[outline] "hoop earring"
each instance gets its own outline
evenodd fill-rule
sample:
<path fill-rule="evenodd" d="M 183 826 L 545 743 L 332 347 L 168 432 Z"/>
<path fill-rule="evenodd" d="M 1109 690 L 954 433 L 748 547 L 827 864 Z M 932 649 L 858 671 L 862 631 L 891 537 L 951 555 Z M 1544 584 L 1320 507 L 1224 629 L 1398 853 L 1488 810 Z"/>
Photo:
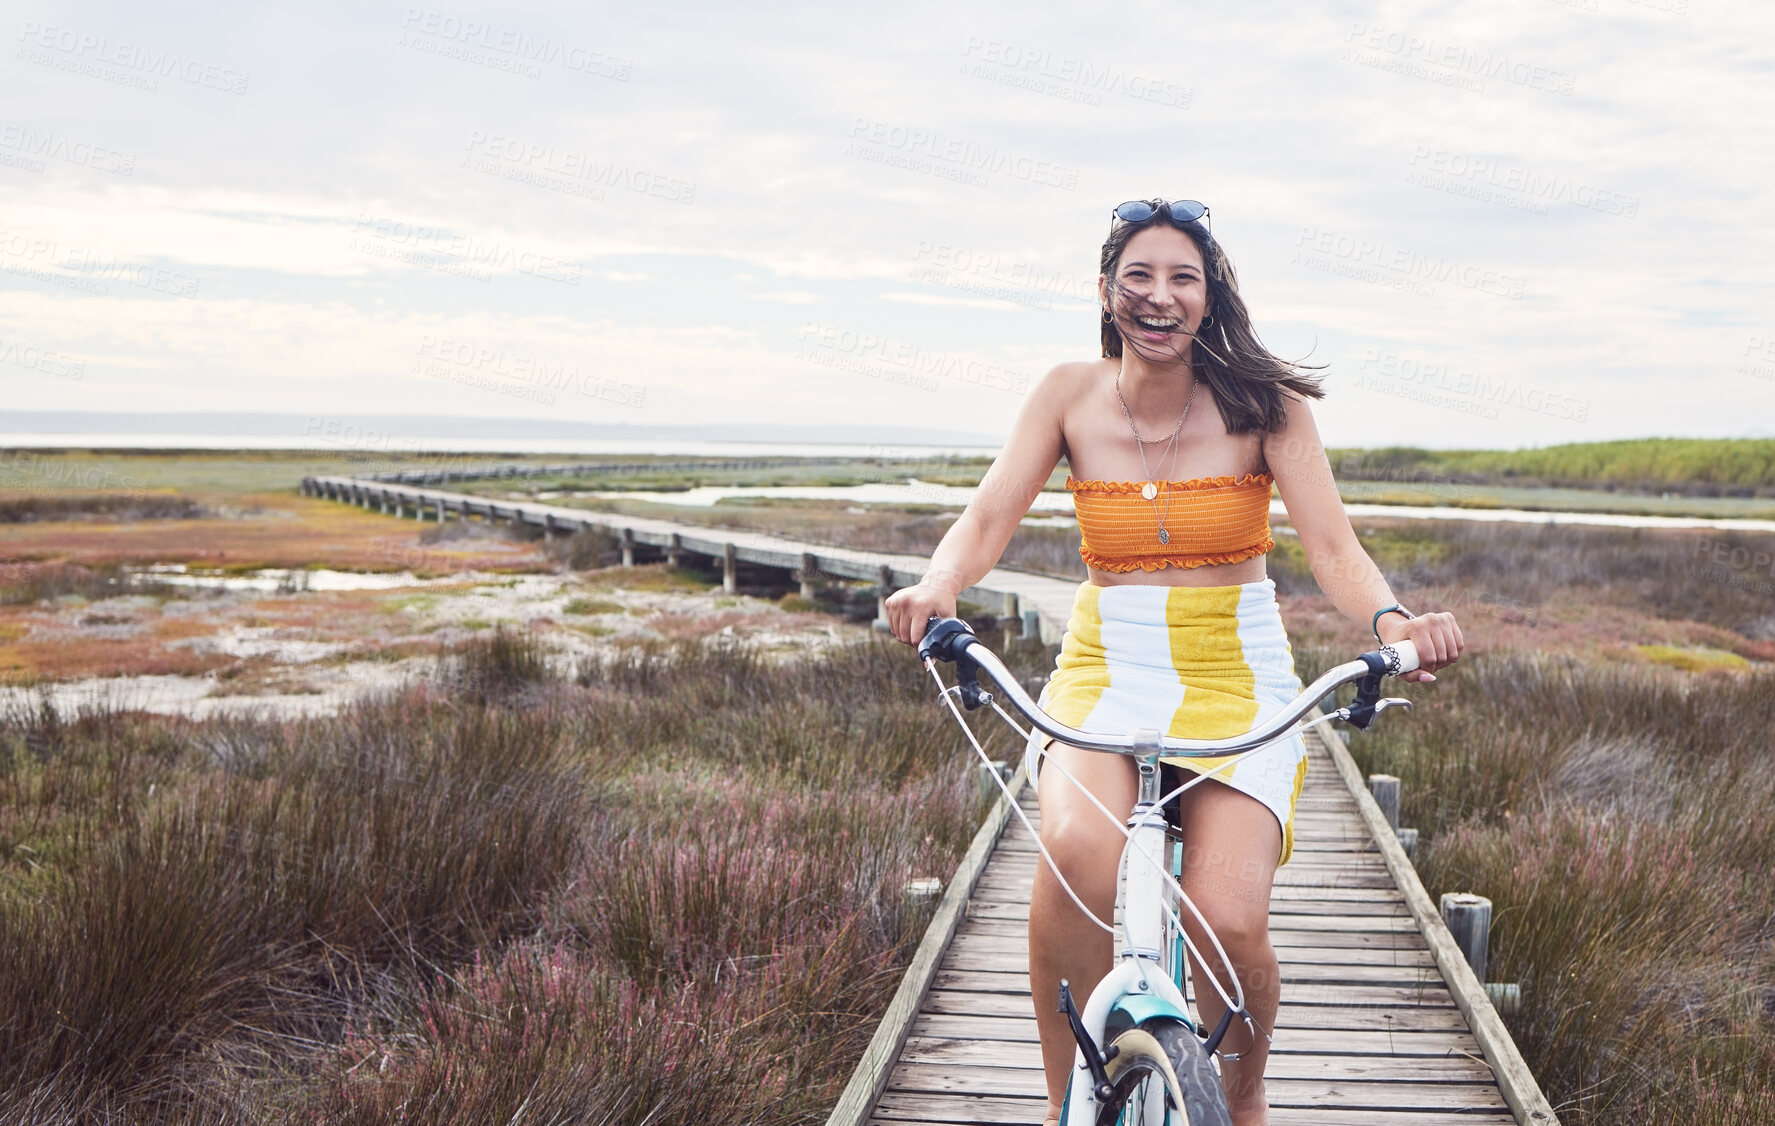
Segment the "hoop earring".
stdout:
<path fill-rule="evenodd" d="M 1214 324 L 1214 319 L 1212 315 L 1208 313 L 1203 319 L 1198 328 L 1205 328 L 1210 327 Z"/>
<path fill-rule="evenodd" d="M 1102 323 L 1107 324 L 1112 323 L 1112 318 L 1109 310 L 1105 307 L 1102 311 Z"/>

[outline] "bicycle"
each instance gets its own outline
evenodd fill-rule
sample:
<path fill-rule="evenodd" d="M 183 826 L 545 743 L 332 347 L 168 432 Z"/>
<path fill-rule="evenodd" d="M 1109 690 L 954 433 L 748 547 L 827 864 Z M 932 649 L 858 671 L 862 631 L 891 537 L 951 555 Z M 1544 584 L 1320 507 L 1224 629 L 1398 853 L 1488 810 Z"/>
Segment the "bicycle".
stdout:
<path fill-rule="evenodd" d="M 1303 728 L 1338 719 L 1365 731 L 1379 713 L 1393 707 L 1411 708 L 1410 700 L 1380 696 L 1381 677 L 1413 671 L 1420 661 L 1410 640 L 1372 650 L 1323 674 L 1288 705 L 1246 734 L 1218 740 L 1180 739 L 1149 729 L 1118 737 L 1084 733 L 1055 721 L 1028 694 L 1002 661 L 958 618 L 932 618 L 917 649 L 942 698 L 984 763 L 990 760 L 954 701 L 958 698 L 969 711 L 988 706 L 1025 739 L 1029 736 L 980 683 L 981 673 L 1043 734 L 1087 750 L 1137 756 L 1138 800 L 1125 824 L 1092 796 L 1091 800 L 1127 838 L 1119 863 L 1117 900 L 1122 942 L 1115 964 L 1079 1010 L 1065 980 L 1058 999 L 1078 1046 L 1060 1126 L 1222 1126 L 1230 1122 L 1215 1057 L 1237 1058 L 1217 1050 L 1235 1017 L 1244 1020 L 1255 1036 L 1261 1031 L 1246 1009 L 1243 989 L 1219 940 L 1180 885 L 1183 853 L 1165 816 L 1165 806 L 1212 774 L 1200 774 L 1168 793 L 1160 794 L 1159 756 L 1235 756 L 1220 769 L 1288 734 L 1313 707 L 1345 684 L 1358 684 L 1352 703 L 1308 722 Z M 1227 1011 L 1211 1034 L 1191 1014 L 1187 952 L 1204 968 L 1210 965 L 1183 927 L 1179 904 L 1191 913 L 1230 976 L 1230 991 L 1212 971 L 1205 976 Z M 1113 935 L 1118 929 L 1093 915 L 1069 886 L 998 772 L 989 770 L 1075 906 Z M 956 664 L 957 684 L 946 686 L 936 668 L 937 661 Z M 1033 746 L 1027 761 L 1032 782 L 1038 762 Z"/>

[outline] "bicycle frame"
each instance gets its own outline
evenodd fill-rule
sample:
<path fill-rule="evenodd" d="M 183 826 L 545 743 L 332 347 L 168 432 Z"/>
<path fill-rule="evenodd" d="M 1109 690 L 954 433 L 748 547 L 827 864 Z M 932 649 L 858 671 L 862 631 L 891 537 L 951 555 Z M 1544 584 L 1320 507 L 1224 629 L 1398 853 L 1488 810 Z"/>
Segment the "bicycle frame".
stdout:
<path fill-rule="evenodd" d="M 1075 1038 L 1081 1030 L 1100 1055 L 1114 1028 L 1136 1026 L 1153 1017 L 1171 1017 L 1200 1032 L 1182 989 L 1183 966 L 1170 967 L 1171 958 L 1183 952 L 1174 948 L 1173 919 L 1168 911 L 1141 908 L 1164 903 L 1171 842 L 1160 801 L 1157 756 L 1139 759 L 1139 798 L 1127 824 L 1132 834 L 1124 849 L 1118 886 L 1123 942 L 1114 966 L 1093 990 L 1075 1028 Z M 1096 1068 L 1091 1067 L 1081 1040 L 1059 1124 L 1066 1126 L 1073 1120 L 1073 1108 L 1094 1107 L 1098 1101 Z"/>
<path fill-rule="evenodd" d="M 1040 732 L 1083 749 L 1137 755 L 1138 797 L 1129 819 L 1118 879 L 1121 946 L 1114 966 L 1092 992 L 1082 1013 L 1074 1008 L 1068 984 L 1063 981 L 1060 998 L 1078 1045 L 1060 1122 L 1065 1126 L 1096 1119 L 1095 1107 L 1110 1095 L 1102 1053 L 1112 1034 L 1159 1016 L 1176 1020 L 1202 1036 L 1183 991 L 1185 948 L 1207 969 L 1209 962 L 1182 931 L 1181 916 L 1164 902 L 1168 891 L 1175 894 L 1202 926 L 1233 983 L 1230 994 L 1209 970 L 1212 985 L 1226 1004 L 1227 1014 L 1203 1047 L 1212 1056 L 1234 1017 L 1247 1018 L 1242 986 L 1218 940 L 1174 876 L 1164 812 L 1158 761 L 1161 754 L 1188 756 L 1242 756 L 1292 732 L 1298 720 L 1335 689 L 1353 681 L 1360 682 L 1354 702 L 1312 722 L 1343 719 L 1365 730 L 1379 712 L 1395 706 L 1410 707 L 1409 700 L 1379 697 L 1380 678 L 1416 669 L 1419 659 L 1409 640 L 1371 652 L 1323 674 L 1290 705 L 1244 735 L 1218 740 L 1178 739 L 1150 730 L 1117 737 L 1082 732 L 1055 721 L 1022 688 L 1012 673 L 957 619 L 934 620 L 918 650 L 935 679 L 935 660 L 954 661 L 958 670 L 958 685 L 943 688 L 943 698 L 984 760 L 984 751 L 952 702 L 952 693 L 970 710 L 990 705 L 1016 730 L 1016 725 L 978 683 L 982 672 Z M 1161 1126 L 1166 1119 L 1163 1106 L 1148 1100 L 1142 1126 Z M 1178 792 L 1211 776 L 1197 775 Z M 1181 1105 L 1181 1094 L 1173 1088 L 1169 1096 Z M 1033 767 L 1038 753 L 1032 746 L 1029 755 Z"/>

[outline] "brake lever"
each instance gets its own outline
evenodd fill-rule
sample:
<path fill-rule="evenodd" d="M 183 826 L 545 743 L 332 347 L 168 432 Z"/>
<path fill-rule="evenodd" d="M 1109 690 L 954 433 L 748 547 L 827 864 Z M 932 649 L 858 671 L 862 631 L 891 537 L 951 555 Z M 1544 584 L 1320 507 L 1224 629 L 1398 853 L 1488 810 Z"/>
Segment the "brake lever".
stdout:
<path fill-rule="evenodd" d="M 982 689 L 978 677 L 977 669 L 972 663 L 958 660 L 956 664 L 957 678 L 957 689 L 965 708 L 970 711 L 992 703 L 994 696 Z"/>
<path fill-rule="evenodd" d="M 1388 697 L 1379 697 L 1379 675 L 1372 675 L 1359 682 L 1356 698 L 1350 704 L 1331 713 L 1333 717 L 1349 723 L 1360 730 L 1367 730 L 1379 713 L 1394 707 L 1401 707 L 1408 711 L 1412 709 L 1412 701 L 1406 698 Z"/>

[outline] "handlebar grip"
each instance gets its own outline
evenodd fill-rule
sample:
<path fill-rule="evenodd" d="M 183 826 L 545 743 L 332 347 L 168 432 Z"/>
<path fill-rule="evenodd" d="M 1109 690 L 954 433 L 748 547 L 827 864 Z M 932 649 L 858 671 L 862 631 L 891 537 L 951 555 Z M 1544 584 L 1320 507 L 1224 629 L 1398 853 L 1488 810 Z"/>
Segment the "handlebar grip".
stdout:
<path fill-rule="evenodd" d="M 957 618 L 940 618 L 934 615 L 928 621 L 926 630 L 918 645 L 918 653 L 921 660 L 927 661 L 934 657 L 944 662 L 953 662 L 961 652 L 979 640 L 967 623 Z"/>
<path fill-rule="evenodd" d="M 1371 666 L 1387 675 L 1397 676 L 1419 669 L 1420 659 L 1414 643 L 1408 639 L 1403 639 L 1389 646 L 1385 646 L 1371 654 L 1364 654 L 1365 660 L 1372 656 L 1379 662 L 1371 661 Z M 1394 656 L 1389 657 L 1389 649 Z"/>

